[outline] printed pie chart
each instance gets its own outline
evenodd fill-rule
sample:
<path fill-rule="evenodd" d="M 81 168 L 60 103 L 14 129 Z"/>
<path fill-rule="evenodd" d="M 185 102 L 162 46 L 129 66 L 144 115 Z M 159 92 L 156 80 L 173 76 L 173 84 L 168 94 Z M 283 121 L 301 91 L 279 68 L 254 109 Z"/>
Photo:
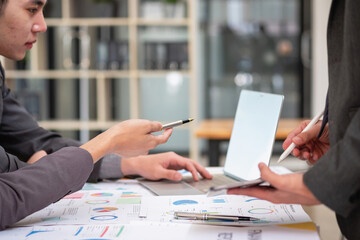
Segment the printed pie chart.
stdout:
<path fill-rule="evenodd" d="M 118 208 L 114 207 L 101 207 L 93 209 L 93 211 L 100 212 L 110 212 L 118 210 Z"/>
<path fill-rule="evenodd" d="M 198 204 L 198 202 L 194 200 L 178 200 L 174 202 L 173 201 L 173 205 L 187 205 Z"/>
<path fill-rule="evenodd" d="M 117 216 L 111 215 L 104 215 L 100 216 L 96 216 L 89 218 L 92 220 L 101 221 L 105 221 L 114 220 L 118 218 Z"/>
<path fill-rule="evenodd" d="M 248 211 L 248 212 L 252 214 L 270 214 L 274 212 L 274 210 L 265 208 L 255 208 Z"/>
<path fill-rule="evenodd" d="M 91 194 L 90 196 L 97 197 L 106 197 L 113 196 L 113 194 L 111 193 L 93 193 L 95 194 Z"/>

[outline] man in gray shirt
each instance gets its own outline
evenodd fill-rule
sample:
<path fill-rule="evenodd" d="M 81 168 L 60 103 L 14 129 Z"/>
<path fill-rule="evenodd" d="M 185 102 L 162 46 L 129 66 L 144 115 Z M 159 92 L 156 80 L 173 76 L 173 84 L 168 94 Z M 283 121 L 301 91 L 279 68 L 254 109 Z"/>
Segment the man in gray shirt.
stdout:
<path fill-rule="evenodd" d="M 174 180 L 180 180 L 182 175 L 175 170 L 184 168 L 190 171 L 197 181 L 199 172 L 203 177 L 211 178 L 210 174 L 196 162 L 173 153 L 146 155 L 149 150 L 167 141 L 173 131 L 169 128 L 159 135 L 151 135 L 152 132 L 160 131 L 162 127 L 161 123 L 144 120 L 130 120 L 119 123 L 81 146 L 78 142 L 63 138 L 59 135 L 48 131 L 41 128 L 17 101 L 5 84 L 5 73 L 0 63 L 0 226 L 0 231 L 28 215 L 58 200 L 67 194 L 74 192 L 80 189 L 88 178 L 94 181 L 101 177 L 119 177 L 123 175 L 138 174 L 150 179 L 157 179 L 166 178 Z M 25 55 L 26 51 L 31 49 L 37 38 L 37 34 L 46 31 L 46 25 L 43 15 L 43 10 L 46 0 L 0 0 L 0 55 L 15 60 L 21 60 Z M 105 169 L 116 169 L 113 173 Z M 99 160 L 104 158 L 102 167 Z M 123 157 L 122 162 L 118 156 Z"/>

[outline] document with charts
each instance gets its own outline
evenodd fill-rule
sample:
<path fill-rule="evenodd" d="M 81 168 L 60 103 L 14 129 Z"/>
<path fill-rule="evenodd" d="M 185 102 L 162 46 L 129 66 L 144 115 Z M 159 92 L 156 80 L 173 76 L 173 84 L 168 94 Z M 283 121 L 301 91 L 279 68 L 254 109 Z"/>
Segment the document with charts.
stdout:
<path fill-rule="evenodd" d="M 142 199 L 139 217 L 145 220 L 163 222 L 173 222 L 202 223 L 218 225 L 262 226 L 284 224 L 293 224 L 298 223 L 311 222 L 310 218 L 304 211 L 300 205 L 292 204 L 274 204 L 267 201 L 245 196 L 233 195 L 225 195 L 214 197 L 207 197 L 203 195 L 188 195 L 184 196 L 171 196 L 149 197 L 143 197 Z M 174 211 L 203 213 L 248 216 L 260 219 L 261 220 L 255 221 L 241 222 L 217 221 L 184 220 L 176 219 L 174 217 Z"/>
<path fill-rule="evenodd" d="M 116 182 L 118 183 L 112 183 L 86 184 L 83 189 L 86 189 L 71 194 L 41 210 L 32 214 L 15 224 L 15 226 L 56 225 L 83 224 L 126 224 L 133 220 L 138 220 L 138 217 L 140 209 L 141 198 L 144 196 L 152 196 L 152 193 L 142 187 L 138 184 L 132 183 Z"/>

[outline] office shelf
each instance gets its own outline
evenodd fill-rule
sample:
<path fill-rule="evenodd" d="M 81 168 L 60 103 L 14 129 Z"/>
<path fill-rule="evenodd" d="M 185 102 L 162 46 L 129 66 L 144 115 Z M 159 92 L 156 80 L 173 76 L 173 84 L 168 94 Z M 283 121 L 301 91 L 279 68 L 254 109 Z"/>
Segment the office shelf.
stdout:
<path fill-rule="evenodd" d="M 83 72 L 85 72 L 89 78 L 96 78 L 100 75 L 106 78 L 124 78 L 130 76 L 129 71 L 121 71 L 111 70 L 107 71 L 89 70 L 81 70 L 83 71 L 75 70 L 7 70 L 6 73 L 7 78 L 40 78 L 61 79 L 65 79 L 80 78 Z"/>
<path fill-rule="evenodd" d="M 48 26 L 52 27 L 65 26 L 128 26 L 129 24 L 129 19 L 127 18 L 120 18 L 116 19 L 112 18 L 69 18 L 65 19 L 46 19 Z"/>

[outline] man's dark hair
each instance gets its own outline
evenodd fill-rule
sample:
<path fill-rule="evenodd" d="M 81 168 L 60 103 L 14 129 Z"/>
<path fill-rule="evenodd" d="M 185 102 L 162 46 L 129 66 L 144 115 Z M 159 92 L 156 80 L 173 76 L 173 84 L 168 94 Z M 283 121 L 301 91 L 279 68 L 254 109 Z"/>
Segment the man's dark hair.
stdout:
<path fill-rule="evenodd" d="M 7 2 L 7 0 L 0 0 L 0 14 L 2 14 L 4 9 Z"/>

